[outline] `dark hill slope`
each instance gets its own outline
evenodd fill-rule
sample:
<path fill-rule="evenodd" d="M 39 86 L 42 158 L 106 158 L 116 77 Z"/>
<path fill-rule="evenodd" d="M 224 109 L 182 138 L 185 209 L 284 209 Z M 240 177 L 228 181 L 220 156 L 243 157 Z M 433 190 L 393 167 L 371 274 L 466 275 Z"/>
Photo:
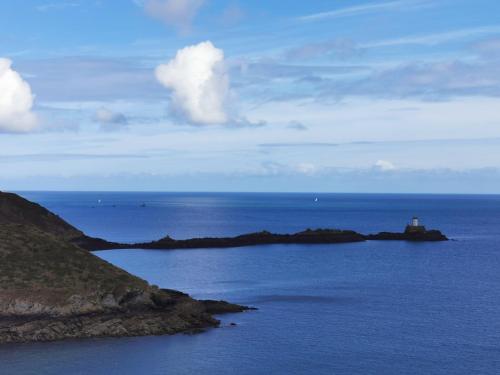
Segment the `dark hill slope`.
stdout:
<path fill-rule="evenodd" d="M 0 192 L 0 225 L 5 224 L 16 224 L 31 225 L 47 233 L 50 233 L 63 239 L 69 240 L 85 236 L 82 232 L 65 221 L 55 214 L 38 204 L 29 201 L 15 194 L 11 193 Z"/>
<path fill-rule="evenodd" d="M 87 250 L 101 249 L 120 248 L 119 244 L 112 243 L 98 238 L 87 237 L 83 232 L 73 226 L 55 214 L 38 204 L 30 201 L 14 193 L 0 192 L 0 225 L 5 224 L 19 224 L 32 226 L 37 228 L 46 233 L 49 233 L 59 238 L 70 242 Z"/>
<path fill-rule="evenodd" d="M 157 288 L 74 245 L 32 226 L 13 224 L 0 224 L 0 342 L 44 341 L 68 338 L 149 335 L 169 334 L 218 325 L 218 321 L 207 312 L 228 311 L 234 312 L 245 310 L 239 306 L 216 302 L 212 301 L 208 305 L 179 292 Z"/>

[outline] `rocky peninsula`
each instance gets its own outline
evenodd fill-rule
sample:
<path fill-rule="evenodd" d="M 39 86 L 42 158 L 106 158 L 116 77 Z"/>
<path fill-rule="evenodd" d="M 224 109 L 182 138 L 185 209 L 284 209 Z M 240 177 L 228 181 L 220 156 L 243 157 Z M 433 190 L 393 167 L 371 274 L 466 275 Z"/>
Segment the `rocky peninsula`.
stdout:
<path fill-rule="evenodd" d="M 244 311 L 250 308 L 221 301 L 200 301 L 178 291 L 158 288 L 105 261 L 72 243 L 84 234 L 42 207 L 13 194 L 0 193 L 0 343 L 47 341 L 74 338 L 107 337 L 174 334 L 180 332 L 194 332 L 210 327 L 217 327 L 220 323 L 212 314 Z"/>
<path fill-rule="evenodd" d="M 390 240 L 420 242 L 448 241 L 447 237 L 437 230 L 414 231 L 406 231 L 401 233 L 387 232 L 366 235 L 348 230 L 324 229 L 308 230 L 292 234 L 277 234 L 265 231 L 232 237 L 215 237 L 197 238 L 182 240 L 176 240 L 168 236 L 156 241 L 141 243 L 129 244 L 111 243 L 101 239 L 83 237 L 75 240 L 80 246 L 89 250 L 120 249 L 130 249 L 134 248 L 160 250 L 215 248 L 228 248 L 278 244 L 333 244 L 372 241 L 386 241 Z"/>
<path fill-rule="evenodd" d="M 406 230 L 400 233 L 394 232 L 383 232 L 365 235 L 350 230 L 324 229 L 308 230 L 292 234 L 277 234 L 265 231 L 241 235 L 233 237 L 211 237 L 176 240 L 168 236 L 156 241 L 132 244 L 109 242 L 105 240 L 84 236 L 73 239 L 73 243 L 90 251 L 118 249 L 140 249 L 163 250 L 188 249 L 215 248 L 229 248 L 279 244 L 333 244 L 372 241 L 396 241 L 429 242 L 448 241 L 447 237 L 438 230 Z"/>

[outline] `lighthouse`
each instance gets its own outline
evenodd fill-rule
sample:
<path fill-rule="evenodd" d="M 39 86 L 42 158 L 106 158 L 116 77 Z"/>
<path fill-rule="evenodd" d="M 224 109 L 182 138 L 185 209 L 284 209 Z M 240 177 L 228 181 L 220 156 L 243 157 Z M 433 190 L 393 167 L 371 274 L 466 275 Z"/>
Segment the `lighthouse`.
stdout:
<path fill-rule="evenodd" d="M 409 224 L 406 226 L 405 233 L 413 233 L 426 232 L 426 230 L 425 226 L 421 225 L 420 221 L 418 217 L 414 216 L 411 220 Z"/>

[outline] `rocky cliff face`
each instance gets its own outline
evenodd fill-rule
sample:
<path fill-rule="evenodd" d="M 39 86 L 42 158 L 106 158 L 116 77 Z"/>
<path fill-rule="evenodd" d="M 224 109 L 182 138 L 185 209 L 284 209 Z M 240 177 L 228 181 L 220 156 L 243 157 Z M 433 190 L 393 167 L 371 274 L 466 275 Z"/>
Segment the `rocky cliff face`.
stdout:
<path fill-rule="evenodd" d="M 150 335 L 168 334 L 216 326 L 220 323 L 209 313 L 215 311 L 242 311 L 246 308 L 221 302 L 206 302 L 194 300 L 184 293 L 158 288 L 97 257 L 69 241 L 84 234 L 41 207 L 16 196 L 2 193 L 0 197 L 0 343 L 55 340 L 69 338 Z"/>

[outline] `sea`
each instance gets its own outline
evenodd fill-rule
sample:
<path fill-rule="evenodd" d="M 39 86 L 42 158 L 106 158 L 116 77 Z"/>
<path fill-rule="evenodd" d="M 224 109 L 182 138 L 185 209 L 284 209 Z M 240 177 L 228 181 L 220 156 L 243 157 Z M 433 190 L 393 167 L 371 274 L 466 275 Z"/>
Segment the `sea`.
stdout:
<path fill-rule="evenodd" d="M 443 231 L 451 240 L 437 243 L 386 242 L 382 241 L 327 245 L 275 245 L 228 249 L 164 250 L 117 250 L 95 252 L 98 256 L 161 287 L 181 290 L 201 299 L 221 299 L 256 307 L 257 311 L 221 316 L 221 327 L 194 335 L 74 340 L 50 343 L 0 345 L 0 374 L 91 374 L 95 375 L 126 374 L 326 374 L 400 375 L 407 374 L 500 374 L 500 196 L 450 195 L 321 194 L 211 193 L 19 192 L 23 196 L 43 205 L 90 235 L 113 241 L 132 242 L 150 241 L 168 235 L 178 239 L 206 236 L 229 236 L 264 230 L 280 233 L 290 233 L 310 228 L 352 229 L 360 232 L 401 231 L 413 216 L 418 216 L 426 227 Z"/>

